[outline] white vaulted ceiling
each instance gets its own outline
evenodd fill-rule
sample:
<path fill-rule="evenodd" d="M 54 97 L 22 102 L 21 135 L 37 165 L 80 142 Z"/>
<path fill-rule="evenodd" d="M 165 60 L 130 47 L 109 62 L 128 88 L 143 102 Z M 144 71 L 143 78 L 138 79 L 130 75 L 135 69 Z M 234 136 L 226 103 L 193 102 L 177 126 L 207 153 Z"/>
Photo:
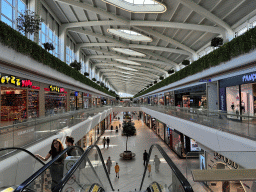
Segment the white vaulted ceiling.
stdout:
<path fill-rule="evenodd" d="M 50 0 L 45 0 L 46 2 L 62 23 L 61 28 L 67 30 L 70 35 L 76 42 L 76 48 L 81 50 L 86 54 L 90 61 L 109 83 L 113 85 L 118 92 L 125 92 L 133 95 L 166 74 L 169 69 L 175 69 L 184 59 L 197 58 L 197 51 L 210 42 L 212 38 L 220 35 L 225 39 L 233 35 L 233 31 L 232 26 L 255 10 L 256 4 L 256 0 L 163 0 L 155 1 L 158 6 L 164 5 L 165 10 L 155 12 L 145 11 L 147 7 L 138 3 L 139 2 L 135 0 Z M 127 2 L 133 4 L 129 7 L 123 8 L 118 4 L 127 4 Z M 127 36 L 113 33 L 114 30 L 118 33 L 125 32 Z M 139 0 L 155 6 L 148 0 Z M 132 51 L 139 53 L 138 55 L 129 55 Z M 144 9 L 143 13 L 139 13 L 138 9 Z M 126 49 L 132 50 L 125 52 L 121 52 Z M 159 10 L 164 7 L 155 7 Z M 135 70 L 129 70 L 124 67 L 127 67 Z M 134 61 L 136 64 L 129 63 Z M 133 36 L 130 40 L 129 36 Z"/>

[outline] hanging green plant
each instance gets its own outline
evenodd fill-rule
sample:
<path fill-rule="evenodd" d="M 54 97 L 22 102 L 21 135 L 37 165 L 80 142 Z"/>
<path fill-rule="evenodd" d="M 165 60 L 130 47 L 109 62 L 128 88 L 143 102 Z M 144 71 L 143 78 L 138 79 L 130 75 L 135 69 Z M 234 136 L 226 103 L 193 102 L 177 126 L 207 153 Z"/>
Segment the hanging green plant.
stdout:
<path fill-rule="evenodd" d="M 174 69 L 170 69 L 169 71 L 168 69 L 168 74 L 171 74 L 175 72 Z"/>
<path fill-rule="evenodd" d="M 211 46 L 215 47 L 219 47 L 223 45 L 223 38 L 220 37 L 216 37 L 212 39 L 211 42 Z"/>
<path fill-rule="evenodd" d="M 181 62 L 183 63 L 181 64 L 186 66 L 190 64 L 190 61 L 188 60 L 184 60 Z"/>
<path fill-rule="evenodd" d="M 24 32 L 26 34 L 31 34 L 38 33 L 40 29 L 40 25 L 43 20 L 41 19 L 39 15 L 35 14 L 35 12 L 28 10 L 26 10 L 22 12 L 24 13 L 19 13 L 19 15 L 17 19 L 16 18 L 17 23 L 17 27 L 18 31 Z"/>
<path fill-rule="evenodd" d="M 74 62 L 70 63 L 70 66 L 78 71 L 81 69 L 81 64 L 79 61 L 78 63 L 76 59 Z"/>

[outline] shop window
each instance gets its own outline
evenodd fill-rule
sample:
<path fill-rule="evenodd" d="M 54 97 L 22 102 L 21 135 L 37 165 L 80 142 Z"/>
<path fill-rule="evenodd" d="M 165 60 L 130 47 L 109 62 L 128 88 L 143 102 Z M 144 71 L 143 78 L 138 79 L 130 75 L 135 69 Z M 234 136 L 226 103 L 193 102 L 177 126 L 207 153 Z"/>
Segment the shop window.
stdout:
<path fill-rule="evenodd" d="M 239 86 L 233 86 L 231 87 L 227 87 L 226 90 L 226 100 L 227 108 L 227 112 L 231 114 L 236 114 L 234 115 L 231 115 L 230 114 L 229 118 L 233 118 L 237 119 L 240 117 L 236 116 L 235 115 L 241 115 L 240 114 L 240 105 L 239 90 Z"/>
<path fill-rule="evenodd" d="M 67 98 L 66 94 L 61 93 L 45 92 L 45 114 L 46 116 L 54 114 L 62 113 L 66 112 L 67 102 Z"/>
<path fill-rule="evenodd" d="M 253 89 L 253 84 L 243 84 L 245 85 L 241 85 L 241 104 L 242 114 L 245 115 L 250 115 L 250 116 L 254 115 L 254 98 L 253 94 L 254 96 Z"/>

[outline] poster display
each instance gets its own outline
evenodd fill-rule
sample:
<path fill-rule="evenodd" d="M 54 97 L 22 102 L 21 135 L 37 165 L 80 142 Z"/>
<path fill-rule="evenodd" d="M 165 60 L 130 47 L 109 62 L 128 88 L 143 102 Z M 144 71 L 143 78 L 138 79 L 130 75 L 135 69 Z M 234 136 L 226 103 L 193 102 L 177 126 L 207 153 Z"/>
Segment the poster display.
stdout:
<path fill-rule="evenodd" d="M 190 151 L 201 151 L 201 150 L 198 146 L 197 142 L 193 139 L 190 139 Z"/>

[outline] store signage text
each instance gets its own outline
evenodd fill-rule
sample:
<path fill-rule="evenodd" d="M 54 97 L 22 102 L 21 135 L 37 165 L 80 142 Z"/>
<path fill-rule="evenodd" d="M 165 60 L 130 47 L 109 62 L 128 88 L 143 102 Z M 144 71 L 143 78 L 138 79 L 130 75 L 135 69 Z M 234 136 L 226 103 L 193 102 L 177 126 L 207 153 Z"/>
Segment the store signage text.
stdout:
<path fill-rule="evenodd" d="M 255 81 L 256 79 L 256 73 L 248 75 L 244 75 L 242 78 L 243 82 L 251 81 Z"/>
<path fill-rule="evenodd" d="M 200 79 L 199 82 L 211 82 L 211 79 Z"/>
<path fill-rule="evenodd" d="M 8 84 L 8 83 L 12 84 L 16 86 L 25 87 L 32 87 L 32 83 L 33 84 L 30 80 L 22 80 L 14 76 L 0 76 L 1 78 L 1 84 Z"/>
<path fill-rule="evenodd" d="M 36 86 L 32 86 L 31 88 L 33 89 L 40 90 L 40 87 Z"/>

